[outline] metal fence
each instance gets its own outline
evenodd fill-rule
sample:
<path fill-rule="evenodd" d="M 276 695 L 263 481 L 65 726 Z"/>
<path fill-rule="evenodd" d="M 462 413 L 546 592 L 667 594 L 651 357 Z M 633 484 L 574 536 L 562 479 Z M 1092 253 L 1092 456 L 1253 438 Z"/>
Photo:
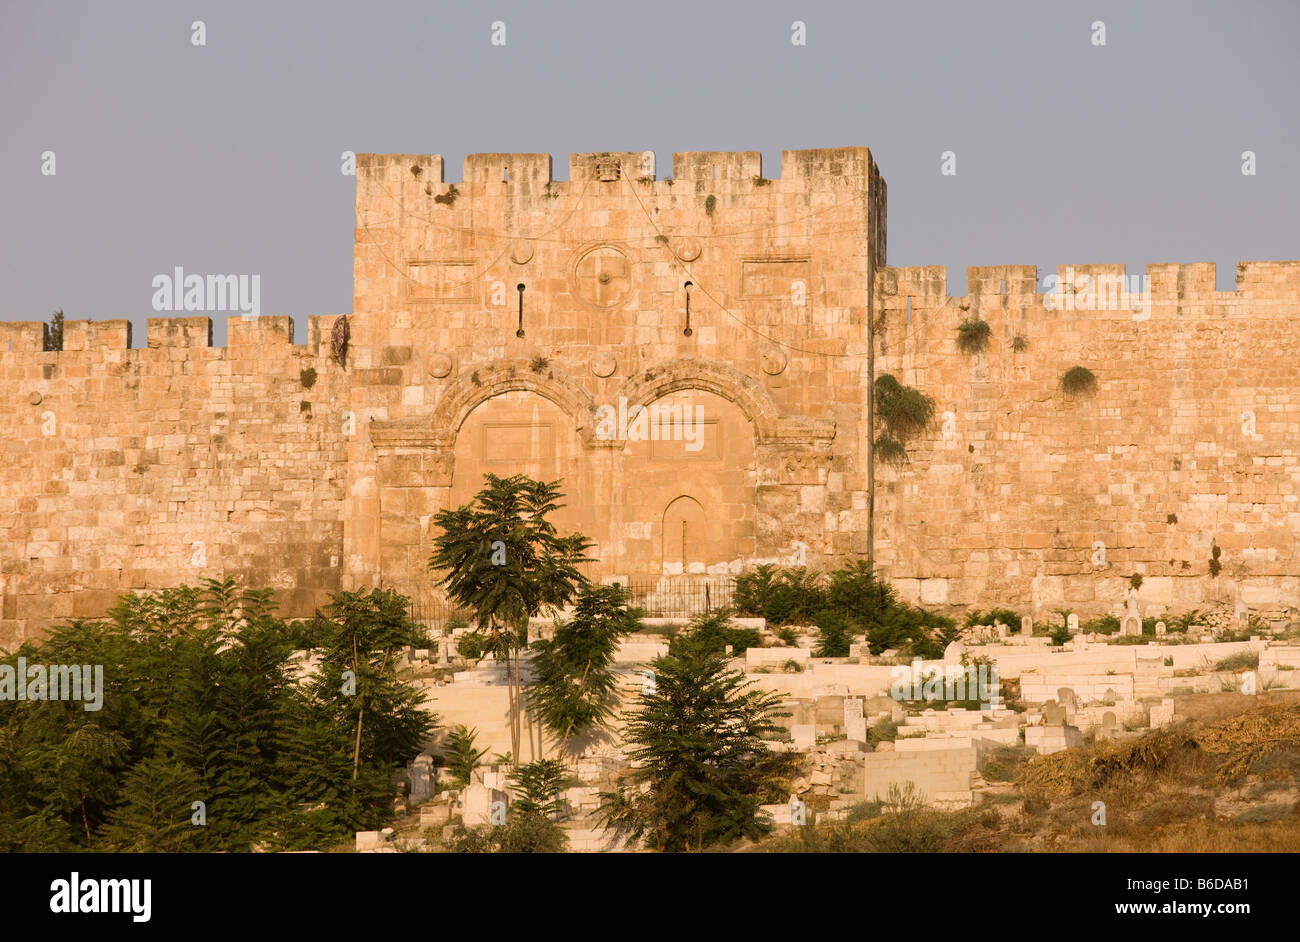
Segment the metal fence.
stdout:
<path fill-rule="evenodd" d="M 731 576 L 713 577 L 668 577 L 656 579 L 630 580 L 627 585 L 631 604 L 642 609 L 650 617 L 690 617 L 710 612 L 731 605 L 735 582 Z"/>
<path fill-rule="evenodd" d="M 692 617 L 730 606 L 734 592 L 735 580 L 729 576 L 671 577 L 632 579 L 625 583 L 631 605 L 642 609 L 648 617 Z M 472 621 L 471 615 L 444 599 L 433 597 L 410 601 L 410 619 L 429 627 L 443 628 L 450 619 L 463 619 L 468 622 Z"/>

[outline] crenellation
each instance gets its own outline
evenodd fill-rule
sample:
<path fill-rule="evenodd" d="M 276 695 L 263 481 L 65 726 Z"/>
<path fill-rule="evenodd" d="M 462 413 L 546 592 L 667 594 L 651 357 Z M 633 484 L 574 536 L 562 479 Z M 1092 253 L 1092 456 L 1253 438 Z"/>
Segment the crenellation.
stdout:
<path fill-rule="evenodd" d="M 233 316 L 228 319 L 227 328 L 227 347 L 233 355 L 240 348 L 252 348 L 262 350 L 270 346 L 292 344 L 294 328 L 292 318 L 288 316 L 263 316 L 258 317 L 246 316 Z"/>
<path fill-rule="evenodd" d="M 213 325 L 210 317 L 177 317 L 147 318 L 147 345 L 149 349 L 164 348 L 212 348 Z"/>
<path fill-rule="evenodd" d="M 425 558 L 434 514 L 469 499 L 485 472 L 563 479 L 568 500 L 558 522 L 597 541 L 595 575 L 657 580 L 732 575 L 756 563 L 796 559 L 820 569 L 866 554 L 871 462 L 868 364 L 874 323 L 875 374 L 891 373 L 935 400 L 935 422 L 907 446 L 906 463 L 875 466 L 875 561 L 908 592 L 930 604 L 1023 605 L 1037 617 L 1057 606 L 1094 612 L 1122 601 L 1127 577 L 1140 570 L 1163 597 L 1193 605 L 1220 591 L 1291 599 L 1300 583 L 1300 480 L 1294 444 L 1300 432 L 1300 262 L 1239 262 L 1235 291 L 1217 292 L 1214 264 L 1062 265 L 1049 275 L 1030 265 L 970 266 L 965 296 L 950 297 L 945 266 L 885 267 L 885 183 L 866 147 L 784 152 L 781 177 L 764 179 L 758 152 L 673 154 L 673 178 L 656 179 L 654 152 L 571 153 L 569 181 L 553 181 L 550 154 L 469 154 L 461 182 L 445 183 L 439 155 L 357 155 L 353 313 L 308 317 L 297 345 L 291 317 L 230 317 L 228 346 L 212 347 L 210 317 L 150 318 L 145 349 L 132 349 L 127 321 L 65 321 L 63 351 L 45 352 L 43 323 L 0 323 L 0 576 L 0 641 L 36 636 L 60 612 L 94 614 L 116 591 L 178 584 L 225 573 L 281 589 L 285 611 L 307 615 L 329 589 L 381 584 L 431 602 Z M 692 437 L 639 438 L 628 428 L 641 406 L 701 420 Z M 992 327 L 985 350 L 962 352 L 956 330 L 973 317 Z M 1216 584 L 1204 572 L 1214 539 L 1235 567 Z M 1067 393 L 1061 379 L 1075 365 L 1093 372 L 1095 390 Z M 333 337 L 347 316 L 347 356 L 337 357 Z"/>
<path fill-rule="evenodd" d="M 41 322 L 30 322 L 12 321 L 10 322 L 0 322 L 0 355 L 6 353 L 21 354 L 43 352 L 46 325 Z"/>

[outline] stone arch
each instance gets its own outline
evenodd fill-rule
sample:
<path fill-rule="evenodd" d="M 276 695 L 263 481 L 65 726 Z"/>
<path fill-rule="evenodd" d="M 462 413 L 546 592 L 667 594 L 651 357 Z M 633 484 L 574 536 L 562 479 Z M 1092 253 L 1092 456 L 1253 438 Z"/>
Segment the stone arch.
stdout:
<path fill-rule="evenodd" d="M 499 360 L 458 377 L 440 397 L 430 416 L 434 447 L 451 448 L 460 429 L 471 413 L 484 402 L 503 394 L 518 391 L 529 391 L 550 400 L 573 419 L 576 430 L 586 446 L 605 444 L 595 438 L 595 402 L 587 391 L 564 372 L 549 364 L 538 371 L 530 364 Z"/>
<path fill-rule="evenodd" d="M 760 445 L 771 444 L 828 441 L 833 438 L 835 429 L 833 422 L 783 414 L 767 391 L 758 381 L 728 365 L 687 357 L 681 357 L 636 373 L 624 383 L 620 394 L 626 397 L 629 409 L 637 405 L 647 406 L 654 401 L 674 392 L 691 389 L 713 393 L 737 405 L 753 425 Z"/>

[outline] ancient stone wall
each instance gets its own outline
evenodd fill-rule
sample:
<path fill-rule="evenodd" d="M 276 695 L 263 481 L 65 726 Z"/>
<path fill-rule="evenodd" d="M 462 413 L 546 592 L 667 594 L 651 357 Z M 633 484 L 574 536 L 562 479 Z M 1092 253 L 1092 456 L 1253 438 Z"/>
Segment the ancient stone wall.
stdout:
<path fill-rule="evenodd" d="M 765 179 L 756 153 L 677 153 L 671 179 L 656 179 L 653 153 L 572 154 L 568 181 L 553 181 L 549 154 L 477 154 L 466 158 L 462 182 L 445 184 L 439 156 L 359 156 L 352 407 L 362 423 L 351 444 L 345 556 L 349 579 L 384 584 L 418 596 L 428 587 L 426 565 L 436 510 L 469 499 L 487 472 L 562 478 L 570 502 L 562 521 L 596 540 L 596 576 L 628 578 L 735 572 L 754 561 L 803 558 L 812 564 L 865 551 L 866 435 L 866 323 L 873 265 L 883 262 L 884 186 L 866 148 L 786 152 L 780 179 Z M 655 415 L 699 421 L 691 436 L 636 434 L 635 412 L 643 406 Z"/>
<path fill-rule="evenodd" d="M 1144 603 L 1183 608 L 1239 596 L 1256 606 L 1295 604 L 1300 596 L 1300 377 L 1300 262 L 1243 263 L 1236 292 L 1216 292 L 1213 265 L 1150 265 L 1147 298 L 1099 282 L 1124 272 L 1113 266 L 1062 266 L 1062 290 L 1045 306 L 1033 267 L 970 268 L 968 296 L 949 298 L 943 268 L 885 268 L 885 186 L 866 148 L 785 152 L 780 179 L 764 178 L 757 153 L 676 153 L 672 179 L 658 179 L 652 153 L 572 154 L 568 181 L 553 181 L 549 154 L 471 154 L 460 182 L 446 183 L 440 156 L 358 156 L 354 310 L 341 363 L 329 339 L 337 318 L 309 318 L 306 345 L 292 345 L 289 318 L 231 318 L 229 347 L 211 348 L 208 318 L 151 319 L 147 349 L 131 349 L 125 321 L 67 323 L 63 351 L 43 352 L 41 323 L 0 323 L 0 645 L 15 643 L 63 617 L 100 614 L 119 591 L 177 585 L 225 574 L 279 589 L 286 614 L 307 616 L 331 589 L 384 584 L 423 602 L 434 598 L 427 567 L 437 511 L 469 500 L 487 472 L 562 479 L 568 502 L 559 521 L 596 541 L 591 577 L 654 580 L 732 574 L 762 561 L 829 567 L 867 552 L 869 311 L 877 326 L 876 368 L 933 396 L 939 413 L 900 467 L 877 468 L 876 559 L 907 597 L 929 604 L 1007 604 L 1042 614 L 1063 605 L 1085 612 L 1114 607 L 1137 572 Z M 973 318 L 990 325 L 989 346 L 977 354 L 957 349 L 958 324 Z M 1074 365 L 1093 371 L 1096 390 L 1068 395 L 1060 379 Z M 1222 574 L 1207 574 L 1212 544 L 1221 548 Z"/>
<path fill-rule="evenodd" d="M 230 318 L 228 348 L 213 348 L 208 317 L 150 319 L 147 348 L 131 348 L 127 321 L 67 321 L 62 352 L 43 352 L 41 323 L 0 323 L 0 647 L 12 646 L 71 616 L 100 616 L 121 591 L 197 583 L 204 576 L 236 575 L 247 585 L 276 587 L 285 612 L 308 615 L 327 589 L 339 586 L 348 376 L 320 350 L 320 335 L 334 319 L 310 318 L 307 345 L 292 345 L 289 317 Z"/>
<path fill-rule="evenodd" d="M 948 297 L 944 268 L 894 268 L 877 271 L 878 369 L 933 396 L 938 414 L 931 429 L 909 447 L 910 460 L 900 468 L 878 471 L 877 557 L 907 595 L 929 603 L 954 602 L 1023 606 L 1041 615 L 1061 606 L 1103 612 L 1121 602 L 1131 574 L 1142 573 L 1141 602 L 1181 610 L 1240 596 L 1253 606 L 1300 604 L 1300 311 L 1300 264 L 1296 262 L 1240 263 L 1235 292 L 1217 292 L 1213 264 L 1148 265 L 1145 282 L 1122 285 L 1123 266 L 1060 266 L 1058 291 L 1038 295 L 1033 266 L 969 268 L 967 297 Z M 986 321 L 992 329 L 986 351 L 972 355 L 957 348 L 958 326 L 972 317 Z M 1062 376 L 1076 365 L 1095 374 L 1096 392 L 1067 395 Z M 1221 575 L 1208 576 L 1214 543 L 1221 549 Z M 1150 288 L 1146 299 L 1126 288 Z"/>

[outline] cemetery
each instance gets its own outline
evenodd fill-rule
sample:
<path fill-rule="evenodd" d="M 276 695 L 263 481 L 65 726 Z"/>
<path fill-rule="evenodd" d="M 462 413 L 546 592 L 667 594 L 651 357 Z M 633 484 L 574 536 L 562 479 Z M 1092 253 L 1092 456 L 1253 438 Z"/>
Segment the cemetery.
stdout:
<path fill-rule="evenodd" d="M 1163 619 L 1143 636 L 1143 615 L 1130 595 L 1120 633 L 1089 632 L 1072 613 L 1045 627 L 1024 616 L 1014 630 L 1004 623 L 970 626 L 935 659 L 902 658 L 891 648 L 872 654 L 867 643 L 854 641 L 846 657 L 816 657 L 816 628 L 796 628 L 795 645 L 782 640 L 759 618 L 732 616 L 733 626 L 757 631 L 762 642 L 729 659 L 751 687 L 780 697 L 782 731 L 768 743 L 773 751 L 798 754 L 802 770 L 790 780 L 790 800 L 762 805 L 777 844 L 803 827 L 851 820 L 857 808 L 899 801 L 902 794 L 935 813 L 1005 809 L 1030 802 L 1003 770 L 1008 761 L 1024 764 L 1034 756 L 1076 756 L 1096 748 L 1121 748 L 1188 722 L 1187 703 L 1233 702 L 1232 710 L 1249 711 L 1261 704 L 1300 701 L 1300 630 L 1293 611 L 1214 610 L 1171 632 Z M 501 764 L 484 760 L 466 785 L 456 789 L 432 749 L 412 762 L 398 810 L 405 815 L 404 833 L 358 832 L 358 852 L 437 849 L 438 832 L 479 825 L 501 821 L 515 796 Z M 483 754 L 502 756 L 510 751 L 507 668 L 489 656 L 472 661 L 457 654 L 457 637 L 470 629 L 454 627 L 430 649 L 411 651 L 406 669 L 425 693 L 426 704 L 446 726 L 473 726 Z M 578 744 L 572 781 L 558 796 L 559 820 L 571 851 L 636 851 L 639 846 L 599 827 L 599 801 L 628 763 L 619 714 L 606 734 Z M 647 681 L 647 665 L 670 650 L 668 641 L 643 631 L 621 641 L 615 658 L 620 700 L 630 709 Z M 554 755 L 554 744 L 529 717 L 520 760 L 529 761 Z M 952 677 L 976 664 L 994 683 L 970 684 L 970 699 L 952 703 Z M 539 617 L 529 629 L 544 635 L 554 625 Z M 940 678 L 937 684 L 898 682 L 927 676 Z M 1071 635 L 1061 644 L 1048 633 L 1063 628 Z M 673 620 L 659 620 L 649 628 L 663 631 Z M 1136 623 L 1140 643 L 1126 643 Z"/>

